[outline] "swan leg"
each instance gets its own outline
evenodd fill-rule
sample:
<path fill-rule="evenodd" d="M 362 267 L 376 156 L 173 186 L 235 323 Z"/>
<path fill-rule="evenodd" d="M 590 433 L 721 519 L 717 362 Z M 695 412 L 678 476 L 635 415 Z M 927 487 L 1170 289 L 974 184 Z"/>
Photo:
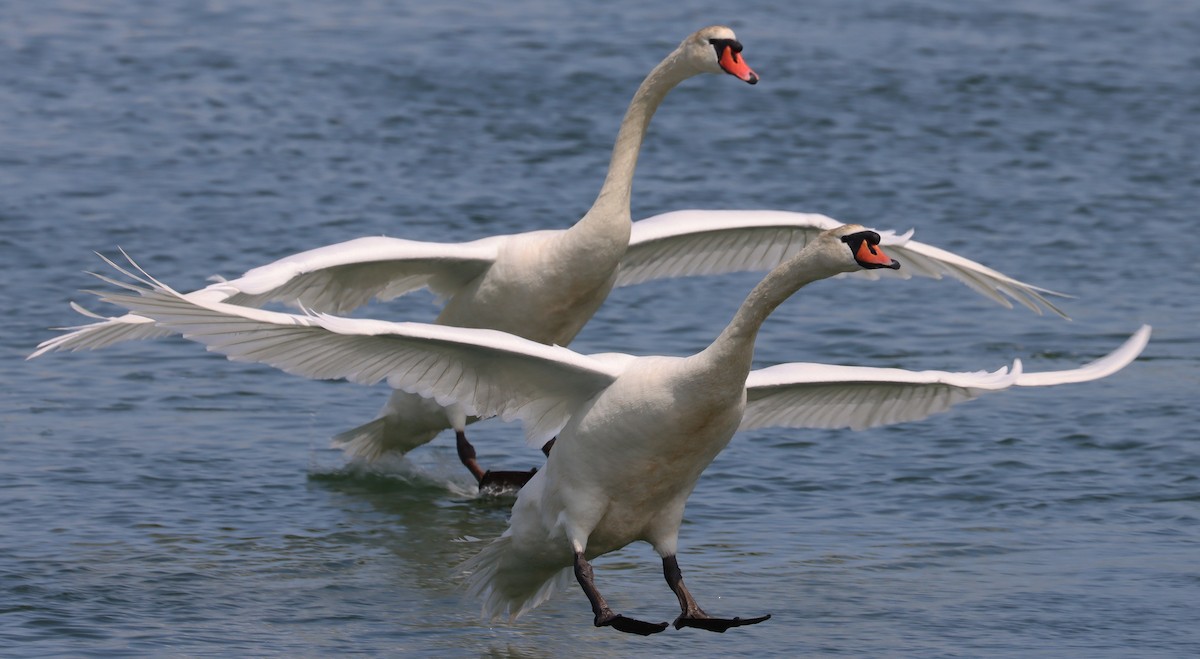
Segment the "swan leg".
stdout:
<path fill-rule="evenodd" d="M 603 597 L 596 588 L 594 582 L 593 568 L 580 551 L 576 552 L 574 559 L 574 570 L 577 580 L 591 604 L 595 616 L 594 623 L 595 627 L 611 626 L 618 631 L 646 636 L 663 631 L 667 628 L 668 623 L 651 623 L 616 614 L 612 611 Z"/>
<path fill-rule="evenodd" d="M 463 465 L 472 473 L 478 483 L 482 484 L 482 481 L 486 473 L 479 465 L 476 458 L 476 452 L 474 448 L 466 438 L 465 431 L 461 430 L 456 430 L 456 445 L 458 456 Z"/>
<path fill-rule="evenodd" d="M 770 614 L 754 618 L 743 619 L 737 617 L 730 619 L 714 618 L 705 613 L 699 606 L 684 584 L 676 556 L 670 555 L 663 558 L 664 575 L 668 584 L 679 600 L 682 612 L 674 622 L 674 628 L 691 627 L 722 633 L 733 627 L 755 624 L 762 622 L 770 618 Z"/>

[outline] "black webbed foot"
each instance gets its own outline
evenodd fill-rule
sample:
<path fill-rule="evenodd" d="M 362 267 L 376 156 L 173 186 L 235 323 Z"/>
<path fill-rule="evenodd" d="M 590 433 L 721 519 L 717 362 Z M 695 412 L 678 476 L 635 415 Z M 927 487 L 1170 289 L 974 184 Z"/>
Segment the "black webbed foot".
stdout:
<path fill-rule="evenodd" d="M 669 623 L 651 623 L 617 614 L 610 614 L 610 616 L 605 618 L 597 618 L 594 624 L 598 627 L 606 626 L 610 626 L 619 631 L 629 633 L 646 636 L 664 631 L 669 625 Z"/>
<path fill-rule="evenodd" d="M 607 603 L 595 586 L 593 569 L 586 559 L 581 551 L 576 551 L 574 562 L 574 570 L 576 578 L 590 603 L 594 614 L 594 623 L 596 627 L 610 626 L 621 632 L 646 636 L 661 632 L 670 625 L 665 622 L 656 624 L 643 621 L 616 614 L 610 609 Z"/>
<path fill-rule="evenodd" d="M 497 494 L 507 491 L 515 491 L 523 487 L 533 476 L 537 472 L 536 468 L 526 471 L 487 471 L 479 481 L 479 491 L 491 494 Z"/>
<path fill-rule="evenodd" d="M 677 618 L 674 623 L 675 628 L 691 627 L 719 633 L 723 633 L 730 628 L 760 623 L 770 619 L 771 614 L 758 617 L 744 619 L 737 617 L 730 619 L 706 617 L 690 617 L 682 615 Z"/>

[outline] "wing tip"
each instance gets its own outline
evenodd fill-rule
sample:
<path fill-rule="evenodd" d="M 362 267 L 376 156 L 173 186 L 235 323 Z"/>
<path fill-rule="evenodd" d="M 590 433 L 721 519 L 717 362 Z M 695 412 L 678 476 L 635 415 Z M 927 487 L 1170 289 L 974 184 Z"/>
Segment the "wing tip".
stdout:
<path fill-rule="evenodd" d="M 1152 331 L 1151 325 L 1143 324 L 1118 347 L 1104 356 L 1073 369 L 1028 373 L 1024 374 L 1016 384 L 1020 386 L 1048 386 L 1060 384 L 1070 384 L 1088 382 L 1104 378 L 1119 372 L 1132 363 L 1141 355 L 1148 344 Z"/>

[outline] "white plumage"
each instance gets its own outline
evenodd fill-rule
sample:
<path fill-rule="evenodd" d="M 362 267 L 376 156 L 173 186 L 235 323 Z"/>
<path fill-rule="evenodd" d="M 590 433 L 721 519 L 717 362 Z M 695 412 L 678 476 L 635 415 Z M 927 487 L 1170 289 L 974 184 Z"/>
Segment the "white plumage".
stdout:
<path fill-rule="evenodd" d="M 436 322 L 446 325 L 496 328 L 542 343 L 566 345 L 573 339 L 610 292 L 631 232 L 630 200 L 634 170 L 649 122 L 667 93 L 684 80 L 703 73 L 727 73 L 753 85 L 758 78 L 741 57 L 741 48 L 732 29 L 711 25 L 692 34 L 651 71 L 635 93 L 619 129 L 605 180 L 590 210 L 569 229 L 535 231 L 462 243 L 430 243 L 388 238 L 364 238 L 305 252 L 247 272 L 239 279 L 213 285 L 196 294 L 208 299 L 211 295 L 239 305 L 260 306 L 272 300 L 341 314 L 375 297 L 386 300 L 419 288 L 429 288 L 446 300 Z M 455 410 L 443 411 L 396 391 L 386 407 L 387 421 L 367 423 L 334 439 L 371 458 L 391 448 L 406 449 L 430 439 L 438 425 L 463 431 Z M 129 315 L 76 328 L 67 334 L 41 344 L 31 357 L 55 350 L 74 350 L 106 346 L 127 338 L 149 338 L 159 335 L 138 317 Z"/>
<path fill-rule="evenodd" d="M 862 427 L 922 418 L 989 391 L 1083 381 L 1106 376 L 1129 364 L 1145 347 L 1151 329 L 1143 327 L 1115 352 L 1077 370 L 1024 374 L 1018 362 L 994 372 L 955 373 L 791 363 L 751 372 L 754 340 L 761 323 L 778 304 L 808 282 L 865 267 L 843 239 L 878 242 L 859 226 L 845 226 L 821 233 L 756 286 L 721 335 L 703 351 L 688 357 L 585 356 L 561 347 L 547 346 L 496 331 L 280 313 L 191 298 L 148 280 L 146 288 L 125 284 L 139 295 L 113 295 L 106 298 L 236 360 L 260 362 L 311 378 L 343 378 L 369 385 L 385 379 L 391 386 L 460 407 L 463 413 L 523 420 L 529 441 L 537 446 L 557 434 L 559 438 L 545 465 L 519 494 L 507 532 L 470 562 L 469 589 L 483 600 L 485 615 L 517 617 L 541 602 L 564 582 L 563 570 L 572 568 L 593 605 L 597 623 L 636 633 L 653 633 L 665 627 L 615 615 L 596 591 L 587 560 L 639 540 L 649 542 L 663 558 L 668 581 L 680 600 L 682 612 L 675 624 L 715 630 L 762 620 L 714 619 L 703 612 L 683 585 L 674 556 L 685 503 L 700 474 L 739 429 L 776 425 L 804 427 Z M 886 267 L 882 255 L 873 267 Z"/>
<path fill-rule="evenodd" d="M 630 202 L 633 176 L 642 140 L 656 108 L 673 86 L 698 73 L 731 73 L 751 83 L 757 80 L 734 49 L 741 50 L 731 29 L 714 25 L 689 36 L 649 74 L 635 94 L 620 127 L 605 181 L 590 211 L 570 229 L 534 231 L 457 243 L 435 243 L 384 237 L 366 237 L 299 253 L 188 294 L 196 299 L 259 307 L 275 301 L 318 312 L 345 314 L 373 299 L 386 301 L 419 289 L 429 289 L 446 303 L 436 322 L 447 325 L 494 328 L 546 344 L 568 345 L 615 287 L 661 278 L 744 271 L 767 271 L 791 256 L 818 233 L 840 223 L 823 215 L 777 211 L 678 211 L 631 223 Z M 430 440 L 447 427 L 463 432 L 458 414 L 396 390 L 375 419 L 336 435 L 333 441 L 354 456 L 373 459 L 388 451 L 405 452 Z M 1052 291 L 1025 284 L 975 262 L 887 231 L 883 243 L 910 266 L 900 276 L 952 277 L 1009 308 L 1014 300 L 1041 314 L 1043 308 L 1062 314 L 1045 296 Z M 102 348 L 124 341 L 155 338 L 172 333 L 135 313 L 107 319 L 73 304 L 76 311 L 96 320 L 41 343 L 29 358 L 52 352 Z"/>
<path fill-rule="evenodd" d="M 337 313 L 353 309 L 371 298 L 386 299 L 426 285 L 444 297 L 453 297 L 458 289 L 454 285 L 486 269 L 495 260 L 501 240 L 526 235 L 518 233 L 461 244 L 424 243 L 392 238 L 364 238 L 295 255 L 250 271 L 240 279 L 216 284 L 186 295 L 191 298 L 256 306 L 291 296 L 308 310 Z M 794 255 L 818 233 L 840 225 L 825 215 L 768 210 L 742 211 L 687 210 L 671 212 L 633 223 L 629 245 L 617 271 L 616 287 L 662 278 L 768 270 Z M 1044 308 L 1065 317 L 1044 295 L 1058 293 L 1020 282 L 979 263 L 912 239 L 912 233 L 881 232 L 881 244 L 906 266 L 901 270 L 860 270 L 847 276 L 950 277 L 1011 308 L 1012 299 L 1040 314 Z M 400 392 L 393 396 L 375 420 L 340 435 L 340 444 L 352 455 L 374 458 L 387 451 L 405 452 L 429 441 L 450 425 L 437 406 Z M 174 333 L 144 316 L 132 313 L 77 328 L 72 332 L 44 342 L 30 358 L 56 350 L 73 350 L 104 347 L 126 339 L 151 338 Z"/>

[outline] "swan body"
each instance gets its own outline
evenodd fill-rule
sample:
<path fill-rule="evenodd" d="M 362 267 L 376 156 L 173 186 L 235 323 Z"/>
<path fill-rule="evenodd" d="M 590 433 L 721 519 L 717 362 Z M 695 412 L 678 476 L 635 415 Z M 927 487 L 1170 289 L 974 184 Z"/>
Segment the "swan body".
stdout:
<path fill-rule="evenodd" d="M 595 623 L 638 634 L 656 633 L 666 627 L 615 614 L 597 590 L 588 560 L 640 540 L 650 543 L 663 559 L 664 573 L 682 608 L 676 624 L 718 631 L 767 619 L 715 619 L 704 612 L 684 586 L 676 558 L 677 539 L 685 504 L 701 473 L 738 430 L 763 426 L 862 427 L 918 419 L 979 395 L 1015 386 L 1042 386 L 1095 379 L 1116 372 L 1136 358 L 1148 341 L 1150 327 L 1143 327 L 1114 353 L 1080 369 L 1025 375 L 1019 362 L 991 373 L 954 373 L 796 364 L 751 371 L 755 336 L 770 311 L 810 281 L 867 268 L 883 269 L 895 265 L 878 247 L 879 236 L 854 225 L 822 232 L 755 287 L 720 336 L 701 352 L 685 357 L 584 356 L 563 347 L 544 345 L 497 331 L 275 312 L 185 297 L 152 280 L 123 285 L 138 293 L 107 296 L 106 300 L 129 309 L 233 359 L 258 362 L 311 378 L 343 378 L 367 385 L 386 380 L 393 387 L 457 406 L 466 414 L 521 419 L 533 446 L 559 437 L 544 466 L 518 494 L 508 530 L 468 563 L 470 591 L 484 600 L 484 615 L 517 617 L 547 599 L 572 571 L 594 607 Z"/>
<path fill-rule="evenodd" d="M 390 268 L 380 269 L 377 259 L 361 260 L 363 254 L 376 252 L 382 239 L 363 239 L 305 253 L 250 272 L 235 282 L 220 283 L 204 294 L 226 295 L 229 302 L 256 306 L 276 298 L 342 313 L 376 296 L 386 299 L 416 288 L 429 287 L 447 300 L 436 322 L 447 325 L 498 329 L 546 344 L 569 344 L 612 289 L 631 231 L 630 201 L 633 177 L 640 148 L 651 118 L 668 92 L 687 78 L 704 73 L 727 73 L 753 85 L 759 79 L 741 57 L 742 47 L 731 28 L 710 25 L 689 36 L 647 75 L 632 99 L 618 132 L 606 178 L 590 210 L 569 229 L 536 231 L 453 245 L 388 240 L 387 247 L 404 253 L 402 262 L 389 261 Z M 455 426 L 463 443 L 465 436 L 449 415 L 418 402 L 395 400 L 409 395 L 398 391 L 386 408 L 392 420 L 364 426 L 377 432 L 360 439 L 358 429 L 342 441 L 377 455 L 385 437 L 392 446 L 412 446 L 427 440 L 430 425 Z M 32 357 L 51 350 L 101 347 L 128 338 L 151 338 L 162 333 L 135 316 L 127 316 L 97 323 L 41 345 Z"/>

